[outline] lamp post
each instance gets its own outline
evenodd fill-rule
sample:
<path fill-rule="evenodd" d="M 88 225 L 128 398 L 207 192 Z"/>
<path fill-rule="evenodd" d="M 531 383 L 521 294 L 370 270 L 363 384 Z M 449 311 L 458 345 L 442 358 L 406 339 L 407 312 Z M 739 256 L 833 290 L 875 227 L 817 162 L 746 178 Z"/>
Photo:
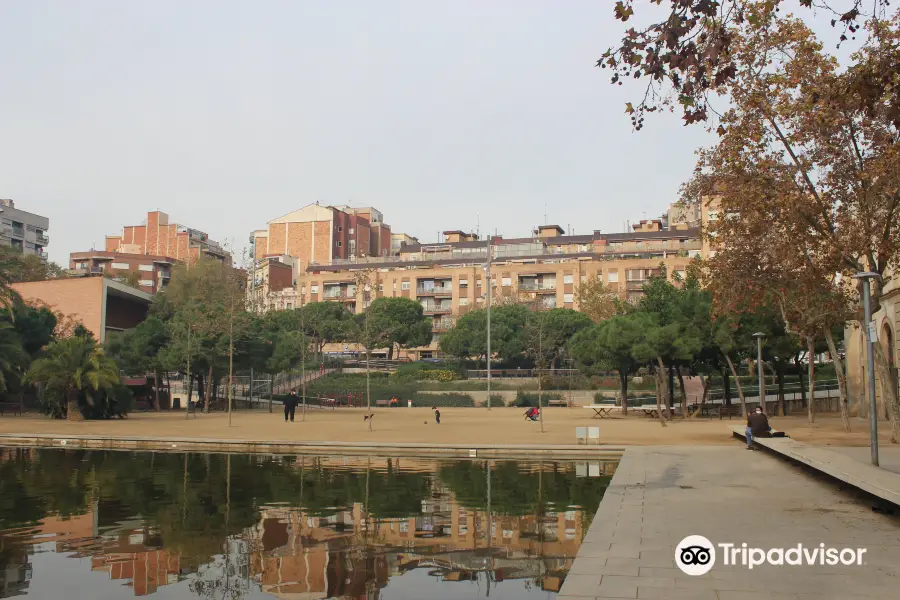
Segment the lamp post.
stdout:
<path fill-rule="evenodd" d="M 869 415 L 871 462 L 875 466 L 879 466 L 879 459 L 875 383 L 873 343 L 877 340 L 872 321 L 870 299 L 870 279 L 881 277 L 877 273 L 869 272 L 859 272 L 852 277 L 861 281 L 862 293 L 862 301 L 864 312 L 864 331 L 866 343 L 868 382 Z M 833 358 L 839 361 L 839 356 Z"/>
<path fill-rule="evenodd" d="M 757 332 L 752 335 L 757 340 L 758 360 L 757 358 L 758 376 L 758 381 L 760 406 L 764 415 L 766 413 L 766 399 L 764 375 L 764 371 L 762 357 L 762 340 L 766 335 L 762 332 Z"/>
<path fill-rule="evenodd" d="M 486 324 L 486 355 L 487 377 L 486 381 L 487 397 L 487 410 L 491 411 L 491 316 L 492 294 L 491 263 L 492 265 L 492 238 L 489 234 L 487 242 L 487 261 L 485 266 L 487 293 Z"/>

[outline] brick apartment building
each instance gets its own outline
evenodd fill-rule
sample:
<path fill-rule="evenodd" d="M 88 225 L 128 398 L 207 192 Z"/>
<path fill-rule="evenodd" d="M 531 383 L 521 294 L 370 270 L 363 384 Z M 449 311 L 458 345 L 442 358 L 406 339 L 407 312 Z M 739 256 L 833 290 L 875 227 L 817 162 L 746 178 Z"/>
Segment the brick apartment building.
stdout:
<path fill-rule="evenodd" d="M 391 233 L 378 210 L 329 207 L 314 204 L 269 222 L 268 229 L 255 231 L 252 235 L 257 261 L 255 286 L 251 275 L 252 300 L 257 311 L 293 309 L 311 301 L 338 301 L 354 314 L 364 312 L 362 291 L 357 284 L 361 271 L 367 271 L 372 291 L 372 297 L 405 297 L 417 300 L 433 323 L 433 340 L 428 346 L 409 350 L 406 354 L 416 359 L 435 355 L 441 334 L 454 325 L 455 317 L 471 309 L 485 307 L 487 286 L 484 268 L 488 258 L 488 241 L 473 233 L 456 230 L 444 231 L 442 242 L 422 243 L 407 234 Z M 713 252 L 700 234 L 702 224 L 716 218 L 715 212 L 674 205 L 659 219 L 641 220 L 624 233 L 569 235 L 558 225 L 541 225 L 527 238 L 491 238 L 493 296 L 496 303 L 510 300 L 534 302 L 543 308 L 564 307 L 578 310 L 577 289 L 580 284 L 597 276 L 613 291 L 633 302 L 641 296 L 643 285 L 665 265 L 669 276 L 683 277 L 692 258 Z M 381 230 L 378 245 L 372 242 L 371 226 L 375 222 Z M 292 267 L 293 286 L 285 288 L 287 265 Z M 368 254 L 358 251 L 368 243 Z M 325 351 L 342 351 L 342 345 Z"/>
<path fill-rule="evenodd" d="M 206 233 L 177 223 L 170 223 L 168 214 L 159 211 L 152 211 L 147 213 L 145 224 L 124 227 L 122 235 L 106 236 L 105 251 L 110 252 L 150 255 L 171 257 L 178 261 L 187 262 L 203 256 L 225 261 L 230 255 L 218 243 L 210 239 Z"/>
<path fill-rule="evenodd" d="M 119 280 L 136 273 L 141 291 L 154 294 L 166 287 L 171 278 L 172 266 L 177 263 L 196 261 L 200 257 L 213 258 L 231 265 L 231 255 L 205 233 L 176 223 L 170 223 L 168 214 L 158 211 L 147 212 L 146 224 L 124 227 L 122 235 L 106 236 L 105 250 L 94 250 L 71 253 L 69 264 L 70 276 L 108 276 Z"/>
<path fill-rule="evenodd" d="M 252 232 L 256 259 L 275 256 L 290 256 L 298 259 L 303 268 L 313 262 L 328 262 L 334 259 L 348 259 L 356 257 L 386 256 L 390 254 L 391 244 L 391 228 L 383 222 L 383 215 L 376 209 L 369 207 L 362 208 L 325 206 L 317 204 L 311 204 L 268 222 L 267 228 Z"/>

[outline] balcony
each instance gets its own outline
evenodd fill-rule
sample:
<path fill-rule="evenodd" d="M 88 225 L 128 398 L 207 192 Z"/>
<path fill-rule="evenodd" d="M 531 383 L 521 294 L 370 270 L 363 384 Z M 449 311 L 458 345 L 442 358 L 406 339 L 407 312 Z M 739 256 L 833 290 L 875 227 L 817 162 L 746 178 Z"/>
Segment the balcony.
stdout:
<path fill-rule="evenodd" d="M 44 234 L 36 234 L 36 243 L 44 246 L 49 245 L 50 242 L 49 237 Z"/>
<path fill-rule="evenodd" d="M 25 231 L 24 227 L 20 227 L 12 226 L 10 229 L 10 235 L 20 238 L 25 238 Z"/>
<path fill-rule="evenodd" d="M 416 296 L 434 296 L 439 297 L 443 296 L 448 297 L 452 295 L 452 286 L 420 286 L 416 288 Z"/>
<path fill-rule="evenodd" d="M 432 303 L 423 304 L 423 311 L 425 315 L 429 315 L 450 314 L 452 311 L 452 306 L 450 303 L 442 304 Z"/>
<path fill-rule="evenodd" d="M 452 318 L 443 317 L 434 320 L 433 324 L 432 331 L 437 332 L 443 332 L 447 331 L 453 327 L 455 322 Z"/>
<path fill-rule="evenodd" d="M 556 280 L 546 280 L 542 281 L 538 280 L 520 280 L 518 287 L 519 291 L 540 293 L 543 292 L 556 292 Z"/>
<path fill-rule="evenodd" d="M 649 282 L 648 278 L 643 280 L 630 280 L 626 282 L 626 291 L 642 291 L 644 286 Z"/>

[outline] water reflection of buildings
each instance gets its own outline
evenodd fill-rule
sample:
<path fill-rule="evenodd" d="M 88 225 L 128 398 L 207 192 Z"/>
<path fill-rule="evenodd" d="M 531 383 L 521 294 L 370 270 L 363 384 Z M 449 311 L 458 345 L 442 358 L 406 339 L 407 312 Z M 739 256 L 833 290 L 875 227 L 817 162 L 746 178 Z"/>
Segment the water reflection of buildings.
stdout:
<path fill-rule="evenodd" d="M 162 540 L 148 533 L 142 521 L 123 522 L 102 532 L 98 530 L 98 509 L 93 505 L 86 514 L 68 517 L 54 516 L 46 517 L 36 527 L 24 529 L 19 532 L 5 532 L 2 548 L 13 553 L 6 557 L 6 565 L 0 585 L 0 597 L 8 597 L 26 593 L 32 572 L 29 554 L 35 551 L 35 545 L 53 544 L 55 552 L 66 554 L 71 557 L 90 559 L 92 571 L 106 573 L 109 579 L 122 581 L 132 587 L 136 596 L 152 595 L 159 587 L 178 581 L 179 570 L 179 556 L 162 548 Z"/>
<path fill-rule="evenodd" d="M 300 599 L 339 598 L 377 598 L 390 577 L 400 576 L 412 569 L 426 568 L 445 581 L 473 581 L 480 577 L 495 582 L 512 579 L 532 579 L 548 590 L 557 591 L 580 545 L 585 525 L 583 513 L 577 509 L 526 516 L 489 516 L 487 511 L 470 509 L 459 504 L 448 489 L 436 486 L 430 499 L 423 501 L 421 515 L 407 518 L 379 519 L 367 514 L 362 503 L 328 516 L 313 515 L 298 509 L 279 507 L 264 508 L 259 523 L 249 531 L 251 546 L 250 570 L 264 590 L 282 598 Z"/>
<path fill-rule="evenodd" d="M 196 568 L 197 563 L 164 546 L 164 541 L 155 531 L 155 525 L 140 518 L 110 521 L 110 514 L 104 510 L 104 527 L 99 526 L 102 505 L 90 502 L 84 514 L 69 517 L 47 516 L 37 526 L 0 533 L 0 550 L 5 565 L 0 571 L 0 597 L 27 594 L 32 572 L 29 554 L 47 550 L 46 543 L 59 553 L 90 560 L 91 571 L 131 586 L 135 596 L 147 595 L 190 576 L 190 588 L 196 594 L 238 585 L 242 596 L 252 582 L 274 596 L 288 600 L 349 599 L 377 600 L 391 579 L 418 569 L 445 582 L 527 580 L 548 591 L 558 590 L 576 554 L 589 520 L 580 508 L 543 503 L 534 513 L 518 516 L 489 513 L 490 499 L 485 497 L 480 508 L 466 507 L 440 479 L 438 463 L 409 461 L 402 470 L 429 474 L 426 497 L 414 507 L 415 517 L 381 518 L 367 512 L 365 502 L 313 512 L 292 506 L 262 506 L 259 521 L 237 534 L 221 538 L 222 553 Z M 367 459 L 339 459 L 316 464 L 318 469 L 383 472 Z M 614 464 L 576 465 L 574 476 L 611 476 Z M 369 479 L 366 475 L 365 498 L 369 497 Z M 396 461 L 386 469 L 400 471 Z M 303 505 L 302 491 L 296 502 Z"/>

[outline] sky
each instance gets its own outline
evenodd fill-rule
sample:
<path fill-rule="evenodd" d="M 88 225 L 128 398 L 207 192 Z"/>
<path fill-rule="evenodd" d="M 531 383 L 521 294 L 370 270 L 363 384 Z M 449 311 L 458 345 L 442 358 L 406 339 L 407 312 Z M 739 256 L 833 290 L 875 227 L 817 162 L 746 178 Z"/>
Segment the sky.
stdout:
<path fill-rule="evenodd" d="M 216 0 L 125 2 L 118 0 L 4 0 L 0 12 L 0 197 L 14 199 L 16 207 L 50 217 L 50 259 L 67 265 L 69 252 L 103 248 L 105 235 L 119 234 L 124 225 L 140 224 L 149 210 L 163 210 L 171 220 L 203 231 L 240 252 L 254 228 L 311 202 L 377 207 L 393 230 L 434 242 L 442 230 L 463 229 L 520 237 L 542 223 L 558 224 L 578 234 L 622 231 L 626 222 L 662 215 L 694 168 L 696 148 L 714 141 L 702 126 L 683 127 L 679 114 L 650 115 L 641 132 L 634 132 L 623 108 L 643 94 L 643 84 L 609 85 L 609 72 L 593 66 L 605 49 L 621 38 L 623 26 L 612 17 L 612 3 L 595 0 L 432 0 L 267 0 L 263 2 Z"/>

